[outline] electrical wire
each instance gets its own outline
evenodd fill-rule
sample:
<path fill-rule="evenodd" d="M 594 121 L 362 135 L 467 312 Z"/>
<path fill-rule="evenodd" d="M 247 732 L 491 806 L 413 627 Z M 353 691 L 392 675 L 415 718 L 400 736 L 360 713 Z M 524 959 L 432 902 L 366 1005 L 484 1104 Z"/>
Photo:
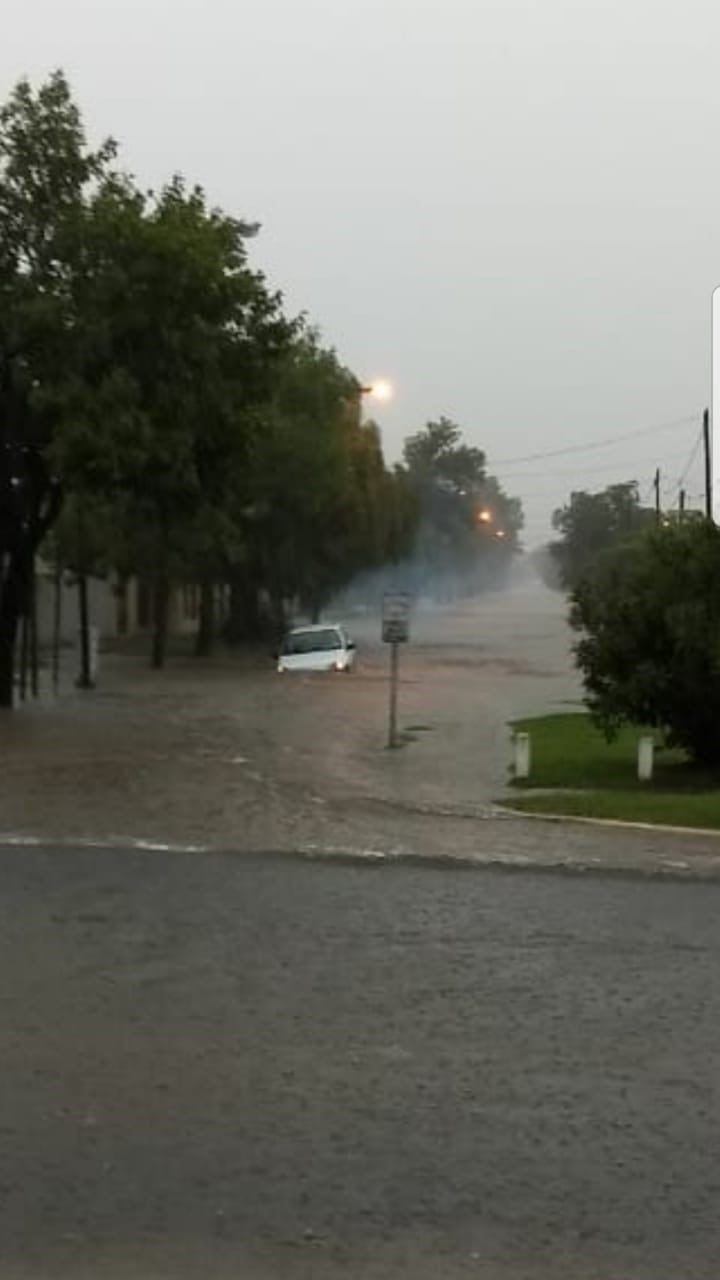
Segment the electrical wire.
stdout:
<path fill-rule="evenodd" d="M 568 446 L 555 450 L 540 452 L 513 458 L 494 460 L 492 464 L 493 470 L 512 465 L 519 465 L 529 462 L 599 449 L 631 439 L 676 429 L 698 422 L 701 415 L 695 414 L 669 422 L 639 429 L 634 431 L 588 443 Z"/>
<path fill-rule="evenodd" d="M 675 487 L 674 492 L 679 492 L 683 485 L 694 463 L 703 440 L 703 430 L 701 427 L 691 453 L 684 469 Z"/>
<path fill-rule="evenodd" d="M 557 478 L 595 475 L 605 473 L 616 472 L 622 469 L 629 469 L 636 466 L 640 469 L 644 469 L 647 464 L 646 458 L 631 462 L 620 462 L 604 463 L 600 466 L 584 467 L 579 471 L 577 466 L 573 468 L 550 471 L 523 472 L 516 479 L 525 480 L 546 479 L 550 481 Z M 686 450 L 682 449 L 663 456 L 660 460 L 662 464 L 673 462 L 686 457 Z"/>

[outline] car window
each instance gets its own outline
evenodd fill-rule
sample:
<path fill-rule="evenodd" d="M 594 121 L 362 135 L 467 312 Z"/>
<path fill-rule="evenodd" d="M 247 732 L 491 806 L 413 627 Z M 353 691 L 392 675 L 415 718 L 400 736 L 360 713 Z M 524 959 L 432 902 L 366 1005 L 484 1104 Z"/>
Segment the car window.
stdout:
<path fill-rule="evenodd" d="M 301 631 L 292 633 L 287 637 L 284 652 L 289 655 L 297 655 L 336 650 L 342 647 L 341 637 L 338 631 L 333 629 L 318 631 Z"/>

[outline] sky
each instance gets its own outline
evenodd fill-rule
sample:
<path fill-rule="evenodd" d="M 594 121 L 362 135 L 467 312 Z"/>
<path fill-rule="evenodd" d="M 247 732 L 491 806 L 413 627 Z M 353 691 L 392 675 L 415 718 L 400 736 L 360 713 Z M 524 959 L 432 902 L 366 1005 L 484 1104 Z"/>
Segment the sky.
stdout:
<path fill-rule="evenodd" d="M 68 73 L 93 142 L 110 133 L 120 142 L 124 166 L 150 187 L 181 171 L 227 211 L 262 224 L 252 259 L 284 293 L 290 312 L 306 311 L 361 380 L 387 376 L 396 386 L 393 402 L 376 411 L 389 460 L 399 458 L 404 437 L 442 414 L 458 422 L 468 441 L 486 450 L 489 467 L 525 503 L 528 547 L 548 537 L 550 513 L 575 490 L 636 478 L 645 496 L 659 465 L 664 504 L 673 505 L 681 479 L 692 496 L 702 489 L 699 418 L 710 396 L 710 298 L 720 276 L 720 9 L 715 0 L 28 0 L 1 0 L 0 97 L 24 74 L 36 81 L 58 66 Z"/>

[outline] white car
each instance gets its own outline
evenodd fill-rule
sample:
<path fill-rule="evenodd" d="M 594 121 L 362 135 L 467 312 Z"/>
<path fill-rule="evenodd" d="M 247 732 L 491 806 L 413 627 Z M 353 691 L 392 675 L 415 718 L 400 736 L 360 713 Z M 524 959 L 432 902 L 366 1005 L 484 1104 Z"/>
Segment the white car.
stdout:
<path fill-rule="evenodd" d="M 328 624 L 295 628 L 287 634 L 278 657 L 278 672 L 297 671 L 335 671 L 348 672 L 352 670 L 355 660 L 356 646 L 341 626 Z"/>

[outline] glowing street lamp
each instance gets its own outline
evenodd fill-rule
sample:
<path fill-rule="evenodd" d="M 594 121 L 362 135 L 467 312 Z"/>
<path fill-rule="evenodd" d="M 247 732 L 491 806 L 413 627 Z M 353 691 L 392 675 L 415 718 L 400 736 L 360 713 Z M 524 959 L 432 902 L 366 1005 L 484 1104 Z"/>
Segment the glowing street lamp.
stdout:
<path fill-rule="evenodd" d="M 361 396 L 367 396 L 380 402 L 386 402 L 392 399 L 394 392 L 393 384 L 387 379 L 381 378 L 370 384 L 362 386 L 360 389 Z"/>
<path fill-rule="evenodd" d="M 487 507 L 478 512 L 477 517 L 478 522 L 486 524 L 490 524 L 493 518 L 492 513 Z"/>

